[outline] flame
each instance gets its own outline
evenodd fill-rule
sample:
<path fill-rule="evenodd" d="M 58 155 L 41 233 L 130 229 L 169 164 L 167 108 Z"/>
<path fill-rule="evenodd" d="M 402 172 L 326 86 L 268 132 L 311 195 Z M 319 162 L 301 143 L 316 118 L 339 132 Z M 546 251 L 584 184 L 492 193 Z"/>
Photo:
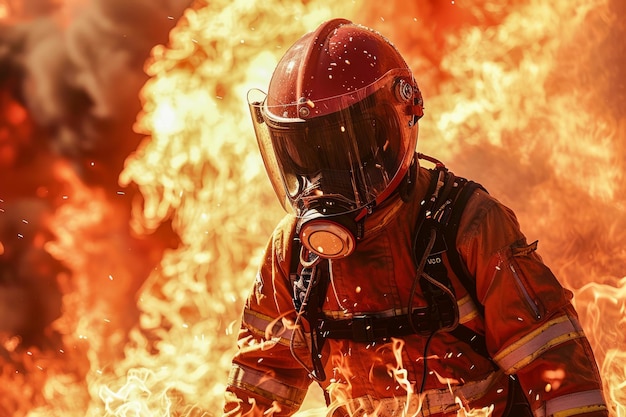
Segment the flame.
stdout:
<path fill-rule="evenodd" d="M 576 295 L 575 304 L 581 315 L 588 318 L 585 328 L 589 339 L 594 349 L 600 368 L 607 395 L 613 414 L 619 416 L 626 414 L 626 349 L 626 336 L 623 331 L 626 321 L 626 277 L 623 277 L 614 284 L 606 284 L 591 282 L 580 288 Z"/>
<path fill-rule="evenodd" d="M 237 15 L 238 26 L 212 28 L 216 21 L 232 22 L 233 7 L 201 7 L 187 14 L 188 27 L 181 25 L 173 38 L 182 40 L 170 49 L 156 49 L 149 72 L 153 77 L 147 87 L 146 113 L 138 127 L 152 136 L 147 148 L 131 159 L 122 177 L 123 182 L 139 182 L 149 207 L 139 218 L 157 222 L 171 214 L 184 243 L 191 248 L 200 244 L 198 232 L 208 224 L 198 213 L 211 217 L 210 207 L 225 205 L 238 208 L 222 219 L 210 218 L 213 225 L 229 224 L 246 233 L 246 242 L 231 242 L 233 247 L 261 247 L 274 221 L 275 205 L 266 184 L 251 136 L 243 101 L 247 87 L 266 85 L 274 65 L 286 46 L 327 17 L 343 15 L 384 30 L 386 21 L 391 40 L 401 39 L 400 33 L 426 24 L 417 13 L 411 20 L 402 20 L 393 11 L 385 18 L 370 9 L 360 15 L 354 9 L 341 12 L 332 6 L 325 10 L 318 1 L 316 13 L 302 5 L 302 18 L 276 28 L 261 19 L 253 20 L 244 11 Z M 577 31 L 594 8 L 605 6 L 602 2 L 581 1 L 572 9 L 571 1 L 547 5 L 537 1 L 530 1 L 492 11 L 486 24 L 476 23 L 477 10 L 489 2 L 476 2 L 463 11 L 470 18 L 452 23 L 449 34 L 441 33 L 442 56 L 430 55 L 430 62 L 419 61 L 418 51 L 408 57 L 419 70 L 434 62 L 439 63 L 442 74 L 427 74 L 421 82 L 436 92 L 427 101 L 427 108 L 436 120 L 423 122 L 421 145 L 428 152 L 449 157 L 453 163 L 484 176 L 464 157 L 468 149 L 484 149 L 504 155 L 502 167 L 510 165 L 505 161 L 517 161 L 525 174 L 539 162 L 549 181 L 545 183 L 531 177 L 531 185 L 540 184 L 547 190 L 558 189 L 559 181 L 566 181 L 573 169 L 586 181 L 570 183 L 576 193 L 604 204 L 617 199 L 623 168 L 612 160 L 617 134 L 606 121 L 597 122 L 594 114 L 581 114 L 577 107 L 584 98 L 584 85 L 572 92 L 549 87 L 563 67 L 556 57 L 563 57 L 567 44 L 577 42 Z M 544 206 L 568 209 L 555 203 L 552 191 L 538 194 L 538 186 L 531 189 L 536 194 L 526 207 L 540 207 L 533 212 L 521 209 L 520 217 L 530 223 L 529 234 L 537 234 L 558 216 L 538 216 Z M 574 288 L 583 284 L 567 271 L 567 261 L 558 262 L 562 253 L 548 245 L 546 254 L 565 270 L 563 279 Z M 520 207 L 509 191 L 517 189 L 485 178 L 483 182 L 498 195 L 499 190 L 509 205 Z M 257 258 L 240 259 L 239 270 L 251 277 Z M 241 300 L 247 290 L 245 286 L 238 291 L 227 282 L 220 282 L 224 294 L 233 293 Z M 584 170 L 580 163 L 583 158 L 591 158 L 606 170 Z M 149 160 L 169 160 L 171 166 L 151 168 Z M 222 271 L 221 258 L 210 258 L 215 271 Z M 219 242 L 206 241 L 210 253 L 229 253 L 211 246 Z M 546 143 L 541 136 L 554 137 L 556 131 L 562 139 Z M 542 233 L 560 245 L 563 237 Z M 220 161 L 247 161 L 241 164 L 223 166 Z M 201 35 L 193 29 L 199 21 L 205 25 Z M 218 227 L 215 236 L 234 236 Z M 246 210 L 260 206 L 269 208 L 261 213 Z M 270 14 L 269 10 L 255 10 L 257 17 Z M 562 15 L 569 18 L 560 25 L 553 25 Z M 264 226 L 250 230 L 250 223 Z M 211 78 L 202 78 L 204 68 Z M 227 198 L 229 184 L 234 194 Z M 153 183 L 165 188 L 155 191 Z M 170 116 L 173 109 L 177 110 L 177 117 Z M 209 9 L 218 15 L 206 15 Z M 569 137 L 583 138 L 574 142 Z M 207 189 L 210 194 L 198 195 Z M 248 181 L 258 184 L 251 188 Z"/>
<path fill-rule="evenodd" d="M 462 403 L 462 402 L 457 396 L 456 403 L 460 406 L 460 410 L 456 413 L 458 417 L 491 417 L 494 407 L 493 405 L 479 409 L 468 410 Z"/>
<path fill-rule="evenodd" d="M 64 314 L 52 326 L 63 338 L 56 348 L 19 351 L 14 337 L 1 341 L 19 368 L 3 367 L 0 411 L 19 416 L 213 415 L 221 408 L 224 385 L 236 341 L 235 327 L 267 238 L 282 213 L 269 184 L 255 143 L 245 99 L 248 88 L 266 86 L 277 61 L 296 39 L 328 18 L 342 16 L 382 31 L 397 45 L 415 71 L 426 101 L 426 115 L 421 123 L 420 150 L 444 160 L 453 171 L 483 183 L 492 193 L 515 210 L 528 237 L 541 239 L 540 251 L 565 285 L 571 289 L 584 327 L 597 356 L 613 416 L 626 415 L 626 343 L 623 333 L 626 293 L 626 213 L 624 96 L 612 81 L 622 66 L 611 55 L 622 43 L 619 0 L 536 0 L 429 2 L 304 1 L 300 2 L 196 1 L 171 33 L 168 46 L 156 46 L 145 69 L 150 78 L 142 92 L 143 108 L 134 129 L 147 137 L 129 157 L 119 177 L 119 195 L 84 184 L 68 165 L 58 164 L 53 170 L 66 192 L 49 224 L 58 237 L 46 249 L 71 268 L 73 275 L 60 274 Z M 134 238 L 149 235 L 168 221 L 181 242 L 171 250 L 141 244 Z M 312 389 L 299 415 L 326 414 L 320 392 Z M 136 187 L 138 195 L 129 214 L 119 200 Z M 0 18 L 10 17 L 14 2 L 0 2 Z M 490 415 L 491 410 L 463 410 L 461 416 Z M 401 362 L 392 374 L 403 377 Z"/>
<path fill-rule="evenodd" d="M 127 361 L 118 365 L 117 370 L 131 369 L 157 361 L 170 370 L 169 380 L 183 392 L 186 402 L 205 410 L 220 409 L 227 371 L 235 346 L 235 335 L 227 331 L 232 322 L 238 320 L 242 303 L 251 284 L 245 277 L 253 277 L 269 231 L 282 214 L 269 185 L 258 152 L 254 152 L 245 94 L 250 87 L 266 84 L 274 65 L 293 40 L 341 10 L 332 10 L 320 3 L 280 6 L 275 3 L 258 3 L 252 8 L 245 2 L 199 3 L 187 11 L 179 26 L 171 34 L 171 47 L 156 47 L 146 70 L 152 78 L 144 88 L 144 110 L 135 129 L 151 136 L 129 159 L 120 177 L 121 184 L 137 184 L 145 202 L 134 214 L 133 225 L 137 231 L 149 230 L 170 217 L 181 242 L 180 247 L 164 256 L 161 270 L 153 274 L 143 291 L 138 304 L 144 313 L 142 325 L 159 331 L 158 358 L 141 347 L 127 352 Z M 260 18 L 277 14 L 294 17 L 292 25 L 282 26 L 270 19 Z M 120 409 L 111 411 L 110 415 L 122 414 Z M 169 324 L 167 330 L 161 330 L 164 322 Z"/>

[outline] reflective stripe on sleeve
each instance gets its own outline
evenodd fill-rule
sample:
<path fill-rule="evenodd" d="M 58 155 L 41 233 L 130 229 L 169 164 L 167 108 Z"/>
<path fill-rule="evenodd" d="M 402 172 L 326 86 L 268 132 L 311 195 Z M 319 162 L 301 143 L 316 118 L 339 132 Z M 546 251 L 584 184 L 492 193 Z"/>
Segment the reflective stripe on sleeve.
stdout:
<path fill-rule="evenodd" d="M 243 316 L 243 322 L 246 327 L 258 335 L 275 341 L 282 345 L 289 346 L 292 336 L 294 332 L 292 328 L 285 326 L 282 320 L 270 317 L 251 310 L 247 308 L 245 308 Z M 302 339 L 302 337 L 297 337 L 294 341 L 294 347 L 302 347 L 307 345 Z M 304 335 L 307 340 L 310 335 Z"/>
<path fill-rule="evenodd" d="M 263 372 L 239 365 L 233 364 L 229 374 L 228 383 L 231 386 L 251 392 L 273 401 L 276 401 L 291 408 L 298 408 L 301 404 L 305 397 L 307 390 L 303 390 L 282 382 Z"/>
<path fill-rule="evenodd" d="M 459 310 L 459 323 L 463 324 L 468 322 L 480 315 L 472 299 L 468 294 L 466 296 L 457 301 L 457 303 Z"/>
<path fill-rule="evenodd" d="M 555 319 L 548 321 L 539 328 L 494 355 L 494 359 L 507 373 L 511 374 L 515 373 L 545 352 L 555 346 L 569 340 L 584 337 L 583 331 L 576 320 L 567 316 L 562 316 Z"/>
<path fill-rule="evenodd" d="M 554 398 L 546 402 L 544 406 L 534 411 L 537 417 L 566 417 L 603 410 L 607 409 L 601 390 L 590 390 L 587 391 L 569 394 Z"/>

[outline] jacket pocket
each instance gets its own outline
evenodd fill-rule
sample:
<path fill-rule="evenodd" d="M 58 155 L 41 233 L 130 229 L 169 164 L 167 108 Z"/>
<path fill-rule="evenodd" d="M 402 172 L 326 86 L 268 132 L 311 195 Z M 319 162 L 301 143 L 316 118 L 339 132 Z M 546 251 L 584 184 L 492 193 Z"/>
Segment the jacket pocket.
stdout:
<path fill-rule="evenodd" d="M 518 290 L 522 296 L 529 309 L 534 315 L 535 319 L 541 319 L 544 314 L 544 308 L 534 290 L 526 275 L 528 272 L 522 267 L 526 260 L 531 260 L 530 256 L 537 248 L 537 241 L 527 245 L 524 240 L 511 246 L 511 255 L 509 259 L 508 267 Z"/>

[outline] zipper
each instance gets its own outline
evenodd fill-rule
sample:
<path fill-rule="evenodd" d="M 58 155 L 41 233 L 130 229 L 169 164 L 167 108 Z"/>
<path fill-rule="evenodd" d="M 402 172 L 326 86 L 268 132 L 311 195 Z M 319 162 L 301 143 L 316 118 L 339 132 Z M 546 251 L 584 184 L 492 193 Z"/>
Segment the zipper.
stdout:
<path fill-rule="evenodd" d="M 509 267 L 512 272 L 518 287 L 522 293 L 527 303 L 531 309 L 534 313 L 536 318 L 539 319 L 541 318 L 541 313 L 536 303 L 530 295 L 523 283 L 520 277 L 513 264 L 510 262 Z"/>

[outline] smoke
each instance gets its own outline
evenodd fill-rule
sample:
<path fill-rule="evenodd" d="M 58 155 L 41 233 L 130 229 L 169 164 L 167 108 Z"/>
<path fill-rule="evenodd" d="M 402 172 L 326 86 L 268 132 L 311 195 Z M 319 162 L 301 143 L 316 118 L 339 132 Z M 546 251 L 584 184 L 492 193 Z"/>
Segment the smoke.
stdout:
<path fill-rule="evenodd" d="M 168 34 L 189 4 L 189 0 L 130 1 L 110 0 L 94 0 L 87 3 L 66 4 L 55 7 L 53 2 L 33 1 L 21 4 L 22 16 L 12 16 L 13 24 L 0 26 L 0 63 L 3 68 L 9 68 L 13 79 L 10 87 L 28 110 L 34 123 L 45 132 L 45 138 L 36 138 L 51 151 L 72 161 L 87 180 L 112 182 L 120 170 L 124 159 L 136 146 L 139 139 L 132 131 L 132 125 L 140 108 L 139 91 L 147 79 L 143 67 L 154 45 L 167 43 Z M 95 160 L 101 164 L 106 173 L 85 169 Z M 6 71 L 1 71 L 5 81 L 7 76 Z"/>
<path fill-rule="evenodd" d="M 166 225 L 150 240 L 135 235 L 129 228 L 130 206 L 139 193 L 132 189 L 121 190 L 118 179 L 126 158 L 136 147 L 143 137 L 132 129 L 141 107 L 140 92 L 148 77 L 143 68 L 154 46 L 168 43 L 168 34 L 190 4 L 190 0 L 102 0 L 66 2 L 37 0 L 0 1 L 0 180 L 0 350 L 1 388 L 0 415 L 16 415 L 45 404 L 44 387 L 47 378 L 33 364 L 26 353 L 49 368 L 83 381 L 90 365 L 84 346 L 80 344 L 79 325 L 103 336 L 90 339 L 93 348 L 106 359 L 122 354 L 127 332 L 137 321 L 136 293 L 159 259 L 165 247 L 175 244 L 175 238 Z M 74 407 L 85 409 L 88 396 L 82 383 L 78 391 L 67 397 Z M 99 322 L 88 322 L 86 312 L 99 312 Z M 60 352 L 65 352 L 67 357 L 54 359 Z M 83 271 L 76 271 L 75 265 L 83 266 Z M 103 323 L 115 323 L 106 329 Z"/>

